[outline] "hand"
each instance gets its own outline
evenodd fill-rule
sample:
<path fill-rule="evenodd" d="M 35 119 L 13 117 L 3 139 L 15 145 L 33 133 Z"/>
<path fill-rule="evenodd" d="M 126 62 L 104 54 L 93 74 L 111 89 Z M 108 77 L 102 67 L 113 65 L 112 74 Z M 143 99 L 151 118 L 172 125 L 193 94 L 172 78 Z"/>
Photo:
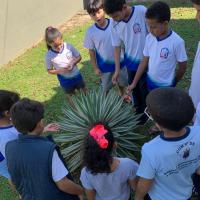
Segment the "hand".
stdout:
<path fill-rule="evenodd" d="M 74 66 L 73 64 L 69 64 L 66 69 L 67 69 L 67 72 L 69 72 L 73 70 Z"/>
<path fill-rule="evenodd" d="M 58 74 L 62 74 L 60 75 L 65 74 L 69 72 L 68 68 L 61 68 L 59 69 L 58 70 Z"/>
<path fill-rule="evenodd" d="M 112 78 L 112 80 L 113 84 L 117 84 L 118 79 L 119 75 L 119 73 L 117 72 L 115 72 Z"/>
<path fill-rule="evenodd" d="M 57 123 L 51 123 L 46 126 L 45 127 L 43 131 L 43 133 L 46 132 L 55 132 L 59 131 L 60 127 Z"/>
<path fill-rule="evenodd" d="M 67 67 L 67 68 L 69 71 L 73 70 L 74 66 L 76 65 L 74 61 L 74 59 L 72 59 Z"/>
<path fill-rule="evenodd" d="M 123 100 L 127 103 L 131 103 L 132 101 L 132 99 L 130 95 L 126 94 L 124 95 L 123 96 Z"/>
<path fill-rule="evenodd" d="M 101 72 L 99 68 L 95 68 L 95 73 L 97 76 L 101 76 Z"/>
<path fill-rule="evenodd" d="M 126 93 L 129 94 L 130 94 L 135 87 L 136 86 L 132 84 L 128 86 L 126 90 Z"/>

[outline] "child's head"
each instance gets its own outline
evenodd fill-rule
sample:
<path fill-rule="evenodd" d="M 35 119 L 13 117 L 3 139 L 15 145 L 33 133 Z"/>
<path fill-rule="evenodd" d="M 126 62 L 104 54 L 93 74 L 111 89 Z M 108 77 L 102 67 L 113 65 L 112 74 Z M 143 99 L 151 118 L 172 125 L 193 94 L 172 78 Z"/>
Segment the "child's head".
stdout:
<path fill-rule="evenodd" d="M 147 100 L 146 100 L 148 112 L 149 112 L 153 119 L 159 127 L 173 131 L 177 132 L 184 128 L 192 119 L 194 115 L 195 110 L 194 107 L 192 100 L 188 94 L 184 91 L 180 89 L 176 88 L 159 88 L 154 90 L 147 96 Z"/>
<path fill-rule="evenodd" d="M 103 5 L 102 0 L 89 0 L 87 7 L 87 11 L 90 16 L 91 16 L 92 20 L 98 24 L 100 24 L 100 25 L 104 23 L 105 17 L 105 13 L 103 9 Z"/>
<path fill-rule="evenodd" d="M 41 134 L 43 132 L 44 126 L 42 119 L 43 119 L 44 115 L 44 109 L 43 105 L 39 102 L 31 100 L 27 98 L 23 98 L 25 99 L 22 99 L 13 105 L 11 109 L 11 117 L 13 124 L 18 131 L 24 134 L 28 134 L 31 133 L 37 135 Z"/>
<path fill-rule="evenodd" d="M 146 16 L 147 23 L 149 27 L 150 31 L 154 36 L 159 37 L 167 33 L 169 28 L 169 23 L 171 16 L 170 8 L 169 7 L 165 2 L 160 2 L 160 1 L 153 4 L 147 9 Z"/>
<path fill-rule="evenodd" d="M 197 11 L 196 17 L 200 24 L 200 0 L 192 0 L 190 1 L 194 4 L 193 5 Z"/>
<path fill-rule="evenodd" d="M 108 128 L 101 124 L 98 124 L 93 127 L 90 131 L 88 135 L 86 136 L 84 144 L 84 157 L 83 155 L 84 164 L 93 174 L 100 173 L 107 173 L 111 172 L 111 168 L 110 166 L 112 163 L 112 153 L 113 147 L 115 143 L 114 137 L 112 133 Z"/>
<path fill-rule="evenodd" d="M 6 118 L 10 118 L 10 110 L 13 104 L 15 104 L 18 100 L 19 102 L 19 98 L 20 98 L 18 94 L 17 93 L 5 90 L 0 90 L 0 120 Z"/>
<path fill-rule="evenodd" d="M 126 0 L 104 0 L 103 2 L 103 6 L 106 13 L 112 18 L 116 21 L 120 21 L 124 19 L 126 15 L 126 9 L 127 7 Z"/>
<path fill-rule="evenodd" d="M 45 39 L 48 50 L 51 49 L 56 50 L 54 51 L 60 52 L 63 46 L 62 34 L 61 33 L 57 28 L 51 27 L 47 27 L 45 31 Z"/>

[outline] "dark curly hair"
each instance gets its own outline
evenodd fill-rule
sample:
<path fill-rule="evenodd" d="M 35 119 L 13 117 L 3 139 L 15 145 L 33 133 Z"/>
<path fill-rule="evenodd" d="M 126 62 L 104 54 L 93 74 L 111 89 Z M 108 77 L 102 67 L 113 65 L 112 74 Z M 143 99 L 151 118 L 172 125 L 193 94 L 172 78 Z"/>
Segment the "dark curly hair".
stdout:
<path fill-rule="evenodd" d="M 170 88 L 160 88 L 156 89 L 149 93 L 146 100 L 148 110 L 150 113 L 155 122 L 162 126 L 164 128 L 174 131 L 179 131 L 190 123 L 194 115 L 195 110 L 191 97 L 183 90 L 177 88 L 173 88 L 169 87 Z"/>
<path fill-rule="evenodd" d="M 12 106 L 11 111 L 11 116 L 13 124 L 18 131 L 24 134 L 28 134 L 26 133 L 31 132 L 36 128 L 38 121 L 39 123 L 42 118 L 43 120 L 44 115 L 44 109 L 43 104 L 37 101 L 31 100 L 27 98 L 23 98 Z"/>
<path fill-rule="evenodd" d="M 108 146 L 106 149 L 102 149 L 90 134 L 87 135 L 84 142 L 84 146 L 83 163 L 86 167 L 92 174 L 103 173 L 110 173 L 111 171 L 111 170 L 110 166 L 113 160 L 112 155 L 113 145 L 115 141 L 113 134 L 109 129 L 110 128 L 105 127 L 106 131 L 107 129 L 108 131 L 104 136 L 108 141 Z"/>
<path fill-rule="evenodd" d="M 0 118 L 4 118 L 5 117 L 4 114 L 5 111 L 10 111 L 11 108 L 13 104 L 20 100 L 19 94 L 17 94 L 17 93 L 5 90 L 0 90 Z"/>
<path fill-rule="evenodd" d="M 114 12 L 122 11 L 124 4 L 126 4 L 126 0 L 103 0 L 103 7 L 105 11 L 108 15 L 111 14 L 116 13 Z"/>
<path fill-rule="evenodd" d="M 89 0 L 89 1 L 86 8 L 89 15 L 90 14 L 95 14 L 98 10 L 103 8 L 103 5 L 102 0 Z"/>
<path fill-rule="evenodd" d="M 170 22 L 171 15 L 170 8 L 167 3 L 159 1 L 154 3 L 147 9 L 146 14 L 146 18 L 149 19 L 154 19 L 161 23 L 165 22 L 166 21 Z"/>

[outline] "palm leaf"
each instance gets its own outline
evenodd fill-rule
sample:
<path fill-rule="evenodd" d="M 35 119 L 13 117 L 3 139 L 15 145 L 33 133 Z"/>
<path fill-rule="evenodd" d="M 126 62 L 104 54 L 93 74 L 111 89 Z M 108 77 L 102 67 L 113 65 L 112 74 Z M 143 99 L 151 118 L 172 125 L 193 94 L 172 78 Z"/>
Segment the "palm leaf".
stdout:
<path fill-rule="evenodd" d="M 61 146 L 63 155 L 71 171 L 73 172 L 80 168 L 82 164 L 81 159 L 83 148 L 83 142 L 85 137 L 93 126 L 98 123 L 102 123 L 108 126 L 113 133 L 116 140 L 118 144 L 118 147 L 116 151 L 116 155 L 120 157 L 127 157 L 134 158 L 134 152 L 140 150 L 139 142 L 144 136 L 134 133 L 138 123 L 138 119 L 140 116 L 135 114 L 131 105 L 124 103 L 122 98 L 112 89 L 106 96 L 101 90 L 96 91 L 92 90 L 87 93 L 88 94 L 81 93 L 76 96 L 72 96 L 73 106 L 66 104 L 63 109 L 63 115 L 60 119 L 60 126 L 63 134 L 58 135 L 55 139 Z"/>

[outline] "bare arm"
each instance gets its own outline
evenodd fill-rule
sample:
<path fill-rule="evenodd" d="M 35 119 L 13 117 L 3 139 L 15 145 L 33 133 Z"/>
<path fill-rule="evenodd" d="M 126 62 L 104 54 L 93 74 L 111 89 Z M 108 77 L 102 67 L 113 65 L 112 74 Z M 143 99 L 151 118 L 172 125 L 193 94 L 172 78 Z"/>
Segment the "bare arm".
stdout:
<path fill-rule="evenodd" d="M 150 189 L 154 181 L 152 180 L 154 179 L 149 179 L 139 178 L 139 179 L 136 190 L 135 199 L 136 200 L 144 200 L 145 195 L 146 196 Z"/>
<path fill-rule="evenodd" d="M 70 71 L 66 68 L 62 68 L 60 69 L 49 69 L 46 71 L 50 74 L 64 74 Z"/>
<path fill-rule="evenodd" d="M 134 79 L 132 83 L 128 88 L 128 90 L 129 92 L 135 88 L 138 82 L 146 69 L 148 65 L 149 59 L 149 57 L 144 57 L 139 66 L 136 74 Z"/>
<path fill-rule="evenodd" d="M 132 190 L 135 191 L 136 189 L 137 184 L 139 179 L 137 178 L 139 177 L 137 177 L 133 179 L 128 181 L 129 185 L 130 185 Z"/>
<path fill-rule="evenodd" d="M 86 197 L 87 195 L 87 200 L 95 200 L 95 196 L 96 192 L 93 190 L 85 189 Z"/>
<path fill-rule="evenodd" d="M 72 64 L 73 66 L 77 64 L 81 61 L 82 58 L 80 54 L 79 56 L 75 57 L 73 57 L 73 60 Z"/>
<path fill-rule="evenodd" d="M 66 177 L 64 177 L 64 178 L 57 182 L 55 182 L 58 188 L 62 191 L 66 193 L 68 193 L 74 195 L 82 195 L 84 192 L 83 188 L 77 184 L 70 180 Z"/>
<path fill-rule="evenodd" d="M 92 65 L 96 75 L 101 75 L 101 71 L 99 69 L 97 65 L 96 56 L 95 50 L 91 49 L 89 49 L 90 61 Z"/>
<path fill-rule="evenodd" d="M 120 46 L 116 46 L 114 49 L 114 53 L 115 65 L 115 72 L 112 79 L 113 83 L 116 84 L 117 82 L 118 77 L 120 72 L 120 61 L 121 47 Z"/>
<path fill-rule="evenodd" d="M 179 66 L 177 70 L 175 78 L 177 83 L 178 82 L 182 79 L 182 78 L 186 70 L 187 66 L 187 61 L 183 62 L 178 62 L 178 66 Z"/>

